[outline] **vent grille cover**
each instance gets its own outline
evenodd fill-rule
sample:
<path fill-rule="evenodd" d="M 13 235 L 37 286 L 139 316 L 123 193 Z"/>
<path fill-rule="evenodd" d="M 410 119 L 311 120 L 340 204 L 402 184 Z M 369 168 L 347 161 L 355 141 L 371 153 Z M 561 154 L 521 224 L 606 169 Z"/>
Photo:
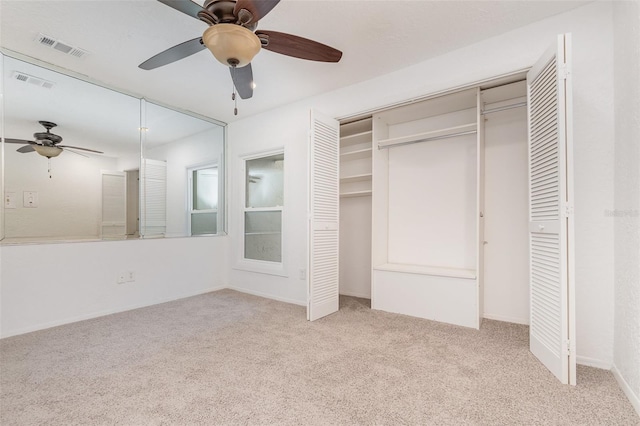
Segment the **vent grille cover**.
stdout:
<path fill-rule="evenodd" d="M 56 49 L 56 50 L 68 55 L 80 58 L 84 56 L 89 53 L 87 51 L 77 47 L 71 46 L 61 41 L 49 36 L 40 33 L 36 39 L 36 41 L 44 46 L 50 47 Z"/>
<path fill-rule="evenodd" d="M 12 76 L 13 79 L 48 89 L 52 89 L 55 85 L 55 83 L 50 81 L 45 80 L 41 78 L 36 77 L 17 71 L 13 71 Z"/>

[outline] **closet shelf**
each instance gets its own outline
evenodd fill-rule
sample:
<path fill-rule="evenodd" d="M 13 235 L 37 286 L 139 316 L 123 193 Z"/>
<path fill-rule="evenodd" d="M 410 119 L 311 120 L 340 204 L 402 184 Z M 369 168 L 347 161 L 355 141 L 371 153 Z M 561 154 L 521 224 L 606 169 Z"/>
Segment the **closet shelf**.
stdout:
<path fill-rule="evenodd" d="M 419 265 L 401 264 L 388 263 L 372 267 L 374 270 L 385 271 L 409 273 L 414 274 L 447 277 L 469 279 L 476 279 L 477 275 L 475 269 L 450 268 L 446 267 L 428 266 Z"/>
<path fill-rule="evenodd" d="M 372 156 L 372 149 L 370 148 L 365 148 L 367 149 L 363 149 L 349 152 L 341 153 L 340 156 L 341 160 L 352 160 L 368 158 Z"/>
<path fill-rule="evenodd" d="M 377 142 L 378 149 L 401 145 L 409 144 L 419 142 L 426 142 L 432 140 L 443 139 L 463 134 L 469 134 L 477 131 L 477 125 L 475 122 L 467 124 L 421 133 L 399 137 L 380 140 Z"/>
<path fill-rule="evenodd" d="M 341 137 L 340 142 L 341 146 L 345 146 L 354 145 L 362 143 L 370 143 L 372 138 L 372 130 L 367 130 L 369 131 L 365 131 Z"/>
<path fill-rule="evenodd" d="M 373 191 L 369 190 L 364 190 L 362 191 L 357 191 L 340 193 L 340 197 L 343 198 L 360 197 L 367 196 L 371 196 Z"/>
<path fill-rule="evenodd" d="M 368 174 L 364 174 L 348 176 L 340 178 L 340 182 L 343 183 L 359 182 L 363 181 L 367 181 L 372 179 L 372 175 L 373 174 L 369 173 Z"/>

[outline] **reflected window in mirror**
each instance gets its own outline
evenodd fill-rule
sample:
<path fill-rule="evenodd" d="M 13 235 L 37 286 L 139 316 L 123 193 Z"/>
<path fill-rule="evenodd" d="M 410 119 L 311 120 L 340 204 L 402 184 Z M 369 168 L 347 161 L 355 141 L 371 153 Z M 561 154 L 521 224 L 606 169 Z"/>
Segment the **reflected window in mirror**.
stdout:
<path fill-rule="evenodd" d="M 199 117 L 173 110 L 151 102 L 143 101 L 143 156 L 141 164 L 140 188 L 141 218 L 141 233 L 144 238 L 221 234 L 224 230 L 224 127 L 217 123 Z"/>
<path fill-rule="evenodd" d="M 190 235 L 205 235 L 217 233 L 218 195 L 218 170 L 216 165 L 211 165 L 189 170 L 189 186 L 190 204 L 191 208 L 188 215 Z"/>

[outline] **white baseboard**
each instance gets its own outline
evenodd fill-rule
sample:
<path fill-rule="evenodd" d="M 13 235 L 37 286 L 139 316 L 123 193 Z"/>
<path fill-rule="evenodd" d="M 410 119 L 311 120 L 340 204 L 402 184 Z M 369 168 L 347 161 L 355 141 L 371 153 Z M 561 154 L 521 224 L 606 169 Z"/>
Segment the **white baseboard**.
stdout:
<path fill-rule="evenodd" d="M 307 306 L 306 302 L 277 296 L 269 294 L 256 291 L 234 286 L 229 286 L 226 288 L 233 290 L 244 293 L 265 298 L 270 299 L 301 306 Z"/>
<path fill-rule="evenodd" d="M 347 291 L 340 290 L 339 294 L 341 295 L 353 297 L 368 299 L 371 299 L 371 295 L 362 293 Z"/>
<path fill-rule="evenodd" d="M 118 313 L 146 307 L 173 301 L 195 296 L 228 288 L 225 286 L 213 287 L 195 292 L 182 294 L 178 296 L 129 305 L 118 308 L 105 310 L 77 316 L 49 322 L 39 324 L 11 331 L 0 336 L 0 339 L 28 333 L 72 323 Z"/>
<path fill-rule="evenodd" d="M 607 362 L 602 360 L 577 355 L 576 358 L 576 364 L 592 367 L 601 369 L 610 370 L 612 366 L 611 362 Z"/>
<path fill-rule="evenodd" d="M 483 318 L 486 319 L 499 321 L 504 322 L 519 324 L 525 325 L 529 325 L 529 319 L 527 318 L 522 318 L 510 317 L 506 316 L 483 313 Z"/>
<path fill-rule="evenodd" d="M 634 408 L 640 417 L 640 395 L 636 395 L 614 364 L 611 369 L 611 371 L 613 374 L 620 387 L 631 403 Z"/>

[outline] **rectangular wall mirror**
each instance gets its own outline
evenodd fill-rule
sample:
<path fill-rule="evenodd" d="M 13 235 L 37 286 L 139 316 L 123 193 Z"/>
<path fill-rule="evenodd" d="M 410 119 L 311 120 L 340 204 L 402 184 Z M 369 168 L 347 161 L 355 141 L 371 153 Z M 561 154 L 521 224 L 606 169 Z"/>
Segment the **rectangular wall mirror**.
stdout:
<path fill-rule="evenodd" d="M 2 54 L 2 88 L 4 100 L 4 116 L 2 127 L 4 165 L 3 244 L 138 238 L 220 234 L 224 232 L 224 127 L 220 124 L 177 111 Z"/>

